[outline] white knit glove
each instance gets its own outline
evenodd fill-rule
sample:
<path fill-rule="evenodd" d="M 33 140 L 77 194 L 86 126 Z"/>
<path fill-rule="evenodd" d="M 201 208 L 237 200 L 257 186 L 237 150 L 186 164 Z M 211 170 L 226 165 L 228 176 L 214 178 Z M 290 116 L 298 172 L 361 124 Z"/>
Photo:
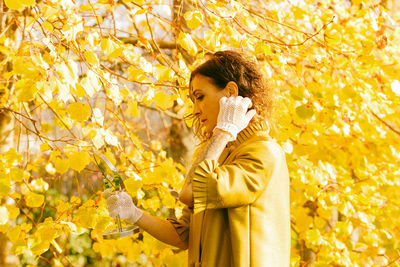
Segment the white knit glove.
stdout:
<path fill-rule="evenodd" d="M 256 109 L 248 110 L 252 105 L 251 99 L 247 97 L 243 98 L 242 96 L 237 96 L 235 97 L 222 97 L 219 102 L 220 104 L 220 108 L 217 120 L 217 124 L 214 129 L 218 128 L 231 134 L 233 139 L 231 141 L 235 140 L 239 132 L 246 128 L 250 121 L 256 113 Z"/>
<path fill-rule="evenodd" d="M 106 205 L 109 212 L 110 217 L 115 218 L 119 213 L 120 219 L 125 219 L 134 224 L 140 219 L 143 214 L 143 211 L 137 208 L 134 204 L 131 197 L 125 192 L 113 192 L 109 189 L 107 189 L 102 193 L 102 197 L 106 199 Z"/>

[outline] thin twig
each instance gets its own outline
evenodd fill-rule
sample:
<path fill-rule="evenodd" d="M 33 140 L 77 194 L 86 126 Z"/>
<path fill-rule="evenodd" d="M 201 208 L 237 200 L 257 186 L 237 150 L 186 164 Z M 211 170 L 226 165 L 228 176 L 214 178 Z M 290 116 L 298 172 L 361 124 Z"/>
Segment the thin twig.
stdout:
<path fill-rule="evenodd" d="M 145 108 L 161 112 L 170 117 L 176 119 L 181 120 L 185 119 L 183 117 L 179 116 L 176 114 L 172 112 L 168 111 L 167 110 L 163 111 L 155 107 L 148 106 L 142 103 L 138 102 L 138 105 Z"/>
<path fill-rule="evenodd" d="M 41 99 L 48 107 L 56 116 L 62 123 L 65 127 L 71 134 L 75 139 L 78 139 L 72 131 L 61 118 L 58 114 L 44 99 L 39 92 L 38 95 Z"/>
<path fill-rule="evenodd" d="M 370 109 L 369 109 L 370 111 L 374 116 L 375 117 L 391 130 L 398 135 L 400 135 L 400 131 L 396 129 L 387 122 L 381 118 Z"/>

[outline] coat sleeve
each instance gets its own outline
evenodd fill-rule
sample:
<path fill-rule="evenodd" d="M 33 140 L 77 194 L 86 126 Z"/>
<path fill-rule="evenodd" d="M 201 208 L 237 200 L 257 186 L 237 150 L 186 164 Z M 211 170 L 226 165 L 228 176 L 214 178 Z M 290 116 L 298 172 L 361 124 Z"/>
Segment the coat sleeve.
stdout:
<path fill-rule="evenodd" d="M 268 141 L 250 143 L 242 147 L 233 161 L 229 164 L 219 165 L 217 160 L 205 160 L 200 163 L 195 170 L 193 176 L 193 185 L 194 213 L 202 211 L 206 209 L 231 208 L 250 204 L 256 200 L 260 194 L 265 188 L 269 181 L 277 160 L 281 156 L 280 151 L 272 148 L 268 145 Z"/>
<path fill-rule="evenodd" d="M 188 244 L 189 236 L 190 215 L 191 212 L 187 206 L 185 206 L 182 211 L 182 213 L 181 217 L 177 219 L 170 218 L 166 219 L 172 224 L 182 241 Z"/>

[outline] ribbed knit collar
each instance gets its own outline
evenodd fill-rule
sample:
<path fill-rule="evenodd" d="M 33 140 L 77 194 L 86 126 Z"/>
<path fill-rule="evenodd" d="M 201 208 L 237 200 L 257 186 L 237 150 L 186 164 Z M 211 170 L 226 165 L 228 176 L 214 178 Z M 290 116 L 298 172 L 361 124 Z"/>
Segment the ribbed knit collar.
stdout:
<path fill-rule="evenodd" d="M 257 122 L 253 123 L 248 126 L 238 134 L 236 140 L 232 141 L 227 144 L 227 147 L 236 146 L 242 143 L 250 137 L 256 133 L 262 131 L 266 133 L 268 136 L 269 128 L 268 123 L 265 121 L 260 121 L 262 122 Z"/>

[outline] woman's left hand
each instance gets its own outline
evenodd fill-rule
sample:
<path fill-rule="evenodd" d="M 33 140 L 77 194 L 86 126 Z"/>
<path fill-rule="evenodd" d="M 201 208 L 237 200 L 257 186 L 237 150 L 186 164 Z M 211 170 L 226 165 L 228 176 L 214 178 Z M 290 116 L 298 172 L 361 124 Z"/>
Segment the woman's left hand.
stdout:
<path fill-rule="evenodd" d="M 232 141 L 236 139 L 238 133 L 247 127 L 250 121 L 256 113 L 255 109 L 248 110 L 252 105 L 251 99 L 247 97 L 243 98 L 242 96 L 238 96 L 234 97 L 222 97 L 219 102 L 220 106 L 216 127 L 213 129 L 220 129 L 229 133 L 232 137 Z"/>

